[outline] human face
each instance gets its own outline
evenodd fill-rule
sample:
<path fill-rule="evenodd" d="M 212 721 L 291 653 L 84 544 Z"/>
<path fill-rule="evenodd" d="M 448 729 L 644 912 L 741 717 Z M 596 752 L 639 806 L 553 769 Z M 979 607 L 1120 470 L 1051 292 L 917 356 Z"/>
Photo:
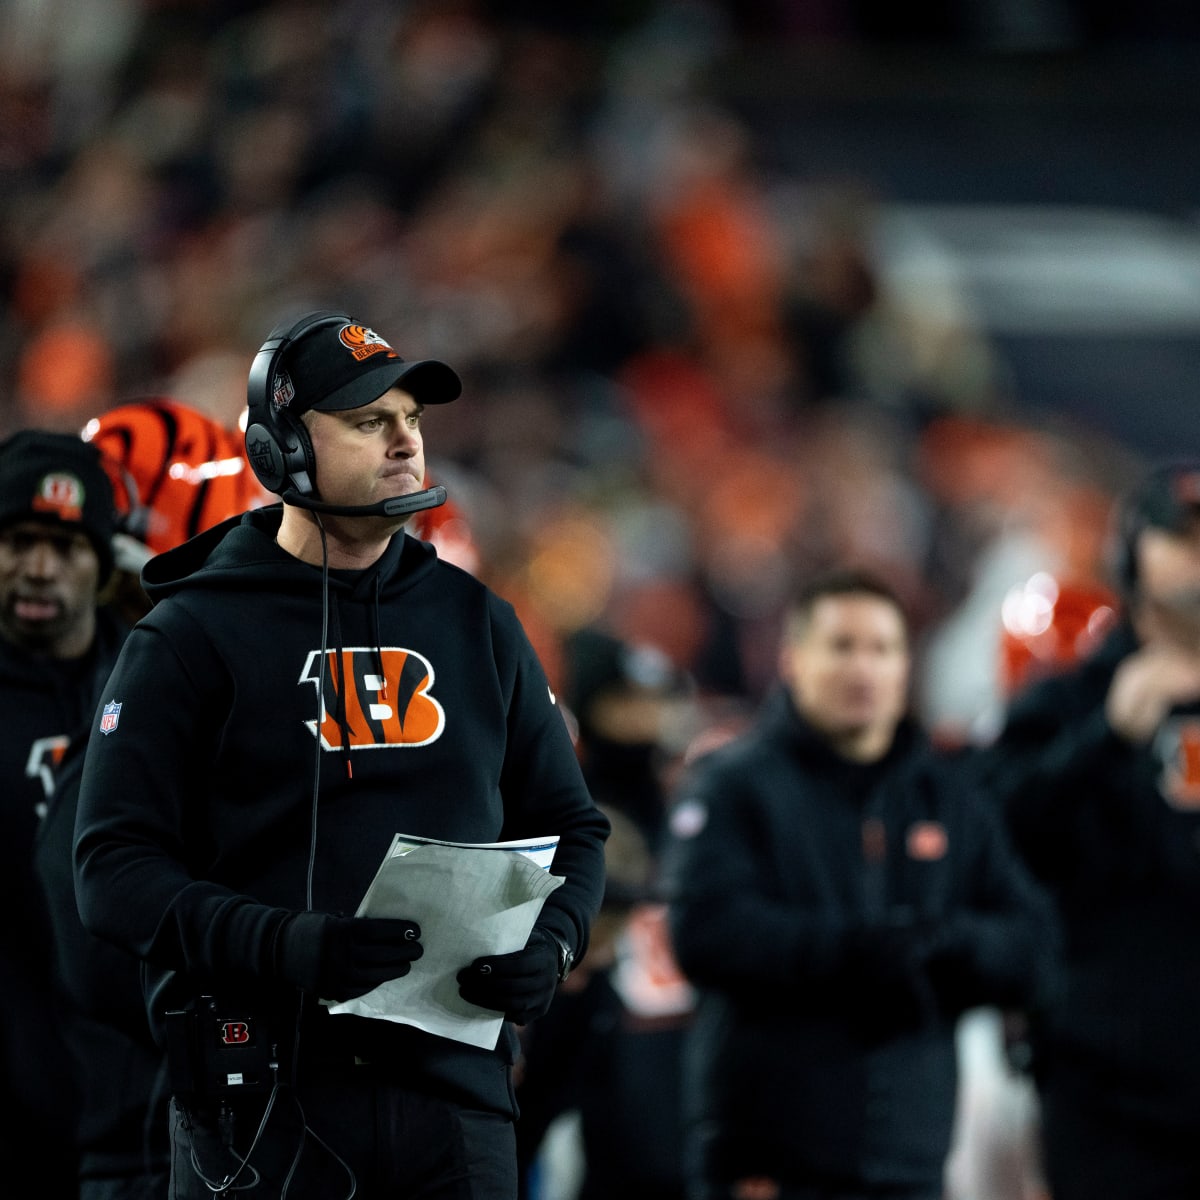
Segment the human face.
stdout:
<path fill-rule="evenodd" d="M 1132 610 L 1137 633 L 1144 644 L 1166 645 L 1193 653 L 1200 652 L 1200 516 L 1194 517 L 1184 532 L 1179 534 L 1153 527 L 1145 529 L 1139 536 L 1137 546 L 1137 591 Z"/>
<path fill-rule="evenodd" d="M 826 736 L 841 755 L 857 761 L 873 761 L 886 754 L 907 704 L 910 657 L 904 617 L 889 600 L 869 593 L 821 596 L 814 602 L 807 622 L 799 623 L 786 635 L 780 657 L 781 675 L 800 714 Z"/>
<path fill-rule="evenodd" d="M 355 409 L 333 413 L 311 412 L 307 418 L 317 469 L 316 487 L 322 501 L 341 505 L 366 505 L 422 490 L 425 473 L 423 442 L 420 424 L 423 407 L 408 393 L 395 387 L 370 404 Z"/>
<path fill-rule="evenodd" d="M 61 659 L 79 657 L 89 650 L 95 630 L 95 609 L 100 581 L 101 562 L 89 538 L 80 530 L 35 520 L 15 522 L 0 531 L 0 634 L 9 641 L 35 653 Z"/>

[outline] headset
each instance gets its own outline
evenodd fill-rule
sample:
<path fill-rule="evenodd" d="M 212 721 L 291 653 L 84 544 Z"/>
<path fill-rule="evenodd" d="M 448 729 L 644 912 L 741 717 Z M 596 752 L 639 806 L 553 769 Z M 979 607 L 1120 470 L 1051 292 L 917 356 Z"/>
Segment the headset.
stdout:
<path fill-rule="evenodd" d="M 1135 596 L 1138 586 L 1137 555 L 1137 542 L 1144 524 L 1129 496 L 1118 502 L 1111 521 L 1109 555 L 1109 570 L 1120 595 L 1128 602 Z"/>
<path fill-rule="evenodd" d="M 253 470 L 263 486 L 289 504 L 316 512 L 339 516 L 398 516 L 442 505 L 447 500 L 446 488 L 439 486 L 365 505 L 334 505 L 321 500 L 315 496 L 315 457 L 309 432 L 303 422 L 285 407 L 273 403 L 273 386 L 283 354 L 294 343 L 317 328 L 329 325 L 354 323 L 344 311 L 322 310 L 310 313 L 291 324 L 278 324 L 257 352 L 250 368 L 247 387 L 248 421 L 245 437 L 247 456 Z"/>

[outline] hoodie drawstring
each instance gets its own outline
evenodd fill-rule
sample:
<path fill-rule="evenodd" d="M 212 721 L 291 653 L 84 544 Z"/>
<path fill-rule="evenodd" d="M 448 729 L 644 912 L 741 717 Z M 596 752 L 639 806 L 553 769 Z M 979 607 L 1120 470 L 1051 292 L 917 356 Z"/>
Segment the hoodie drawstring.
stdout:
<path fill-rule="evenodd" d="M 350 733 L 347 712 L 345 672 L 345 653 L 340 621 L 339 607 L 335 595 L 332 606 L 334 641 L 335 645 L 334 662 L 337 679 L 336 688 L 336 717 L 340 733 L 341 749 L 348 779 L 353 779 L 350 744 Z"/>
<path fill-rule="evenodd" d="M 385 703 L 388 699 L 388 686 L 383 659 L 380 615 L 381 601 L 381 577 L 377 573 L 374 580 L 373 609 L 375 649 L 380 682 L 380 696 Z"/>

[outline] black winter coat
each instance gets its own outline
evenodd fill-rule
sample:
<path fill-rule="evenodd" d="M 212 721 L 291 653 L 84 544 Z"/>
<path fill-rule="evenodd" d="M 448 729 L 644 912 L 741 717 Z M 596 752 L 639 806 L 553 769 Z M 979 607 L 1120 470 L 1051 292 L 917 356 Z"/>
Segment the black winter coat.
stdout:
<path fill-rule="evenodd" d="M 956 1096 L 955 1019 L 971 1004 L 1034 1004 L 1049 978 L 1054 933 L 1048 903 L 1011 850 L 1001 824 L 974 793 L 964 765 L 935 753 L 912 723 L 904 723 L 887 757 L 871 766 L 844 761 L 798 715 L 781 689 L 750 733 L 698 762 L 671 816 L 675 840 L 668 856 L 672 932 L 680 965 L 700 990 L 699 1012 L 688 1050 L 693 1147 L 710 1178 L 769 1176 L 785 1183 L 853 1187 L 884 1184 L 938 1190 L 951 1138 Z"/>
<path fill-rule="evenodd" d="M 87 724 L 98 688 L 114 663 L 128 628 L 110 609 L 99 608 L 94 641 L 85 656 L 69 660 L 47 659 L 0 639 L 0 691 L 5 713 L 5 735 L 0 741 L 0 909 L 5 913 L 0 938 L 0 1104 L 8 1117 L 0 1137 L 0 1170 L 24 1171 L 32 1145 L 45 1148 L 46 1175 L 40 1180 L 49 1195 L 60 1177 L 64 1187 L 74 1186 L 79 1099 L 75 1064 L 64 1036 L 55 975 L 57 943 L 45 895 L 34 869 L 34 848 L 57 785 L 60 765 L 72 737 Z"/>
<path fill-rule="evenodd" d="M 1138 748 L 1121 740 L 1105 722 L 1104 703 L 1116 668 L 1137 646 L 1131 629 L 1117 629 L 1093 656 L 1060 675 L 1037 683 L 1014 700 L 1000 736 L 988 752 L 988 783 L 1005 807 L 1015 844 L 1057 899 L 1064 940 L 1062 994 L 1041 1031 L 1037 1069 L 1044 1084 L 1050 1074 L 1110 1113 L 1200 1136 L 1200 902 L 1200 712 L 1171 713 L 1150 744 Z"/>

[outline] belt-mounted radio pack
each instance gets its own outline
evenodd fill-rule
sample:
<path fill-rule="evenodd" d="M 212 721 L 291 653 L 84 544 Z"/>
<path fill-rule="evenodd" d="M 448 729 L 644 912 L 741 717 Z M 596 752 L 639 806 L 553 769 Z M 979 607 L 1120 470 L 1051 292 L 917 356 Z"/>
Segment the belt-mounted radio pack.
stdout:
<path fill-rule="evenodd" d="M 267 1019 L 248 1008 L 224 1004 L 212 995 L 203 995 L 195 1003 L 166 1013 L 167 1059 L 172 1092 L 179 1097 L 222 1098 L 241 1093 L 268 1091 L 277 1084 L 287 1082 L 292 1037 L 282 1028 L 290 1022 Z"/>

